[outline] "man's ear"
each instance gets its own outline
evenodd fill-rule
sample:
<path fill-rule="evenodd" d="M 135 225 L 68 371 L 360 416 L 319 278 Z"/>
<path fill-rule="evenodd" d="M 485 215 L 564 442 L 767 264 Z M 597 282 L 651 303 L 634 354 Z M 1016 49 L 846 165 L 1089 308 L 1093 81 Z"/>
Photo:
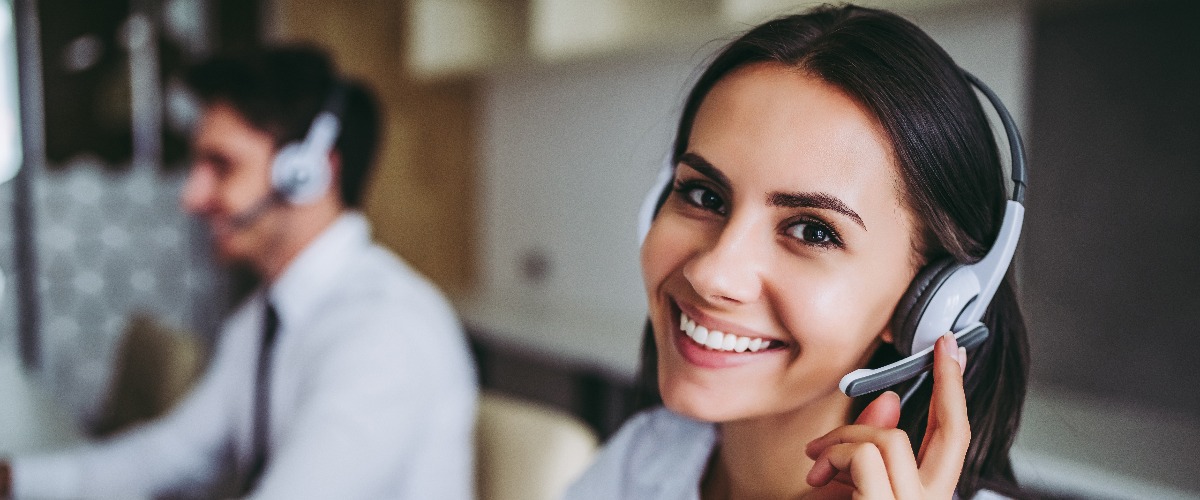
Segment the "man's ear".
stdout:
<path fill-rule="evenodd" d="M 340 152 L 335 149 L 330 151 L 328 158 L 328 163 L 331 170 L 331 179 L 333 180 L 332 185 L 336 186 L 340 184 L 340 178 L 342 169 Z"/>
<path fill-rule="evenodd" d="M 341 191 L 342 159 L 339 151 L 334 149 L 329 152 L 328 159 L 328 163 L 330 170 L 330 185 L 329 190 L 337 199 L 341 200 Z"/>

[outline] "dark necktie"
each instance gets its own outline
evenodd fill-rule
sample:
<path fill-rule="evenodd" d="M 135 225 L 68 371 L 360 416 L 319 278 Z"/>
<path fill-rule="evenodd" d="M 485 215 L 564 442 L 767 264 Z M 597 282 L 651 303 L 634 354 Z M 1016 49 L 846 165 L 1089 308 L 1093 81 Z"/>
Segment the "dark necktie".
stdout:
<path fill-rule="evenodd" d="M 252 491 L 261 477 L 267 463 L 267 443 L 269 419 L 269 411 L 271 356 L 279 324 L 278 313 L 268 300 L 264 316 L 263 333 L 258 360 L 254 406 L 252 443 L 250 464 L 241 492 L 244 496 Z"/>

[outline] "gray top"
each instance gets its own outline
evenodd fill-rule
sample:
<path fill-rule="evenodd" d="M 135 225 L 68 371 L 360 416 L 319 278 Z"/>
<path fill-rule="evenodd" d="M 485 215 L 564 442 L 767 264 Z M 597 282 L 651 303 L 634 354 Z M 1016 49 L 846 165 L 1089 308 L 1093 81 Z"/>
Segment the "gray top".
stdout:
<path fill-rule="evenodd" d="M 631 418 L 606 444 L 587 471 L 570 487 L 564 496 L 564 500 L 698 500 L 700 496 L 699 486 L 707 464 L 720 435 L 715 424 L 692 420 L 674 413 L 663 407 L 656 407 L 642 412 Z M 978 500 L 991 500 L 1005 498 L 993 492 L 982 489 L 974 498 Z"/>
<path fill-rule="evenodd" d="M 570 500 L 652 499 L 657 500 L 695 500 L 700 498 L 699 489 L 700 481 L 717 440 L 718 432 L 714 424 L 695 421 L 676 414 L 663 407 L 658 407 L 636 414 L 610 439 L 589 468 L 568 490 L 564 498 Z"/>

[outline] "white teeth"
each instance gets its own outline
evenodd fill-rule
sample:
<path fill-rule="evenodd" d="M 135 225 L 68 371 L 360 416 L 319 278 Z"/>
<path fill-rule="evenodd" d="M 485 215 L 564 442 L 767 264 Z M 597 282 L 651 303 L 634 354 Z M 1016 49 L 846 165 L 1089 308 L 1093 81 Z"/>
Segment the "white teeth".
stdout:
<path fill-rule="evenodd" d="M 743 337 L 714 330 L 710 330 L 706 327 L 699 325 L 685 314 L 681 313 L 680 320 L 680 329 L 695 342 L 710 349 L 742 353 L 747 351 L 754 352 L 766 349 L 771 341 L 767 339 Z"/>
<path fill-rule="evenodd" d="M 711 331 L 704 345 L 712 349 L 720 349 L 722 345 L 724 340 L 724 336 L 723 332 L 717 331 Z"/>

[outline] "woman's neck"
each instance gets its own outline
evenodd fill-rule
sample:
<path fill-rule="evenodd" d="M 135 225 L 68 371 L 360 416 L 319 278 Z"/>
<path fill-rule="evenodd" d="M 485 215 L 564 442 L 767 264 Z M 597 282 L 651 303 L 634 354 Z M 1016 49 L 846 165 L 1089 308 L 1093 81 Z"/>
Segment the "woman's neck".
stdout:
<path fill-rule="evenodd" d="M 815 462 L 805 454 L 806 445 L 811 441 L 848 422 L 851 400 L 835 391 L 828 396 L 787 413 L 720 424 L 721 439 L 702 481 L 702 497 L 706 500 L 733 498 L 807 498 L 809 493 L 818 494 L 806 482 L 807 474 Z M 829 485 L 840 490 L 843 486 L 836 482 Z"/>

